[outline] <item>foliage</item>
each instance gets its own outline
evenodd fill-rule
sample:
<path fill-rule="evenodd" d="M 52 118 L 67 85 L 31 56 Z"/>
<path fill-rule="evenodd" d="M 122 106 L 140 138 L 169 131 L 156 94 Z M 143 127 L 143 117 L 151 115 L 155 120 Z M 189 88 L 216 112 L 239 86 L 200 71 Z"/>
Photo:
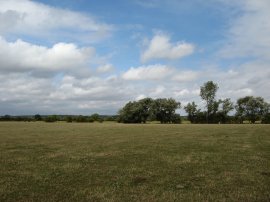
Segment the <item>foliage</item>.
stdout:
<path fill-rule="evenodd" d="M 72 116 L 66 116 L 66 122 L 71 123 L 73 120 Z"/>
<path fill-rule="evenodd" d="M 191 102 L 193 103 L 188 103 L 184 108 L 184 109 L 188 115 L 187 119 L 188 117 L 188 119 L 191 123 L 195 123 L 196 122 L 196 118 L 198 113 L 197 104 L 196 106 L 195 102 Z"/>
<path fill-rule="evenodd" d="M 104 120 L 99 114 L 95 113 L 93 114 L 89 117 L 89 122 L 92 122 L 92 119 L 94 123 L 94 121 L 102 123 Z"/>
<path fill-rule="evenodd" d="M 266 103 L 262 97 L 259 97 L 247 96 L 237 100 L 236 111 L 237 109 L 236 115 L 240 121 L 240 123 L 244 123 L 242 122 L 246 119 L 252 123 L 253 123 L 263 117 L 264 113 L 265 115 L 269 109 L 269 105 Z"/>
<path fill-rule="evenodd" d="M 266 113 L 263 117 L 262 119 L 262 123 L 265 124 L 270 124 L 270 113 Z"/>
<path fill-rule="evenodd" d="M 156 120 L 160 121 L 162 123 L 172 123 L 174 122 L 175 114 L 176 109 L 178 109 L 181 107 L 181 103 L 180 102 L 176 102 L 173 98 L 165 99 L 167 98 L 160 98 L 155 100 L 154 100 L 152 108 L 153 114 Z"/>
<path fill-rule="evenodd" d="M 173 123 L 180 122 L 179 118 L 180 117 L 175 114 L 176 109 L 180 108 L 180 102 L 176 102 L 175 100 L 171 98 L 167 99 L 165 98 L 161 98 L 154 100 L 150 98 L 145 98 L 138 101 L 130 102 L 128 102 L 119 112 L 119 122 L 128 123 L 145 123 L 148 119 L 161 121 L 159 122 L 164 123 Z"/>
<path fill-rule="evenodd" d="M 88 121 L 86 116 L 78 115 L 80 116 L 77 116 L 75 120 L 77 121 L 75 122 L 81 122 L 81 123 L 85 122 L 89 122 Z"/>
<path fill-rule="evenodd" d="M 34 116 L 34 119 L 37 121 L 41 121 L 42 119 L 41 115 L 37 114 Z"/>
<path fill-rule="evenodd" d="M 200 95 L 202 99 L 206 101 L 206 107 L 207 111 L 206 115 L 207 123 L 209 122 L 209 116 L 210 116 L 216 112 L 218 107 L 218 103 L 215 100 L 216 93 L 218 89 L 219 88 L 217 84 L 212 81 L 207 81 L 209 82 L 204 83 L 202 87 L 201 85 L 200 91 Z"/>
<path fill-rule="evenodd" d="M 44 120 L 46 121 L 44 122 L 54 122 L 58 121 L 58 119 L 57 115 L 48 115 L 50 116 L 46 116 Z"/>

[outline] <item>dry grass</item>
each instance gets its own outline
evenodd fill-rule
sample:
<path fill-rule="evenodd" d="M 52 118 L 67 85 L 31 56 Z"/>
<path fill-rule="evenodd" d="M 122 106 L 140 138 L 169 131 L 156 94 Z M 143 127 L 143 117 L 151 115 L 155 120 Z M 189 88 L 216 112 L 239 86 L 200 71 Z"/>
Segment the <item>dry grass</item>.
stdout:
<path fill-rule="evenodd" d="M 21 123 L 12 122 L 8 123 L 0 123 L 0 201 L 270 201 L 270 125 L 171 125 L 150 124 L 142 125 L 127 125 L 112 123 L 93 124 L 63 123 Z"/>

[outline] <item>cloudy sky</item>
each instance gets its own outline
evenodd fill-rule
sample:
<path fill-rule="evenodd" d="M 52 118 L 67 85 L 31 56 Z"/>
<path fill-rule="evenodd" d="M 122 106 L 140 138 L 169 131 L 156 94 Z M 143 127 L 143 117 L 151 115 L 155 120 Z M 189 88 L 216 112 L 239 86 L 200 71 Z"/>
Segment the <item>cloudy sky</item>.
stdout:
<path fill-rule="evenodd" d="M 102 114 L 115 114 L 127 101 L 140 99 L 146 97 L 172 97 L 181 102 L 183 107 L 187 102 L 196 101 L 201 107 L 203 104 L 199 96 L 200 86 L 209 79 L 219 84 L 218 98 L 231 98 L 234 102 L 237 98 L 248 95 L 261 96 L 270 102 L 270 0 L 166 0 L 62 0 L 0 0 L 0 115 L 9 114 L 15 115 L 32 114 L 81 114 L 88 115 L 96 112 Z"/>

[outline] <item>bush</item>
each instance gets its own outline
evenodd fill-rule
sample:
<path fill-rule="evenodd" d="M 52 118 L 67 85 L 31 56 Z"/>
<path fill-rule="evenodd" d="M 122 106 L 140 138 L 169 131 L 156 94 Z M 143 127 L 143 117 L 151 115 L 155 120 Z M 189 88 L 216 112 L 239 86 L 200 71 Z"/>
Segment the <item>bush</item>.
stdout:
<path fill-rule="evenodd" d="M 87 122 L 87 118 L 84 116 L 80 115 L 76 118 L 76 122 Z"/>
<path fill-rule="evenodd" d="M 66 118 L 66 122 L 71 123 L 73 120 L 72 116 L 67 116 Z"/>
<path fill-rule="evenodd" d="M 45 117 L 45 122 L 56 122 L 58 119 L 56 115 L 52 115 Z"/>
<path fill-rule="evenodd" d="M 175 124 L 181 124 L 182 122 L 180 114 L 174 114 L 172 118 L 172 123 Z"/>
<path fill-rule="evenodd" d="M 268 113 L 264 115 L 261 122 L 263 124 L 270 124 L 270 113 Z"/>

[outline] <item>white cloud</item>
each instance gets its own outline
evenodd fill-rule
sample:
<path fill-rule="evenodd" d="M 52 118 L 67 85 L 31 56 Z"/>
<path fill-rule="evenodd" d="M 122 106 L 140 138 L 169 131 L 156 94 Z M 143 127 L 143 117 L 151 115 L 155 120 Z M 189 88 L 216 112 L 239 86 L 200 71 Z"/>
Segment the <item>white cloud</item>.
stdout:
<path fill-rule="evenodd" d="M 184 90 L 177 91 L 173 94 L 177 97 L 182 97 L 190 93 L 188 89 L 182 89 Z"/>
<path fill-rule="evenodd" d="M 126 72 L 122 75 L 122 78 L 126 80 L 159 80 L 164 78 L 168 76 L 172 71 L 172 69 L 164 65 L 159 65 L 159 64 L 157 65 L 141 66 L 136 68 L 132 67 Z"/>
<path fill-rule="evenodd" d="M 101 66 L 100 65 L 97 69 L 97 72 L 100 73 L 107 73 L 112 72 L 114 68 L 112 64 L 106 64 Z"/>
<path fill-rule="evenodd" d="M 1 85 L 0 88 L 0 110 L 2 114 L 33 114 L 37 113 L 46 114 L 54 113 L 59 114 L 90 114 L 96 112 L 106 114 L 114 114 L 128 101 L 139 99 L 146 97 L 158 98 L 165 97 L 172 97 L 184 104 L 188 102 L 195 101 L 200 107 L 204 106 L 199 95 L 199 88 L 205 81 L 212 80 L 217 83 L 220 87 L 217 94 L 217 99 L 230 97 L 234 101 L 239 98 L 247 95 L 262 96 L 269 102 L 270 96 L 267 92 L 270 85 L 270 69 L 264 64 L 260 62 L 254 62 L 237 67 L 233 67 L 229 70 L 213 69 L 209 69 L 205 71 L 200 71 L 198 77 L 192 84 L 189 82 L 179 82 L 169 79 L 163 79 L 158 82 L 141 82 L 126 80 L 118 76 L 78 78 L 72 74 L 57 78 L 53 77 L 39 78 L 27 73 L 10 73 L 0 74 Z M 230 76 L 233 72 L 234 76 Z"/>
<path fill-rule="evenodd" d="M 170 39 L 167 35 L 161 34 L 156 34 L 151 40 L 148 45 L 147 49 L 143 52 L 141 56 L 141 60 L 144 62 L 148 61 L 152 59 L 178 59 L 191 54 L 193 53 L 195 48 L 194 45 L 184 42 L 178 42 L 175 44 L 171 44 Z"/>
<path fill-rule="evenodd" d="M 89 60 L 95 56 L 95 49 L 91 47 L 83 48 L 78 48 L 75 44 L 69 43 L 58 43 L 49 48 L 44 46 L 40 46 L 23 41 L 19 39 L 14 42 L 9 42 L 4 39 L 0 37 L 0 70 L 10 72 L 36 71 L 55 72 L 68 70 L 71 71 L 79 71 L 80 68 L 89 68 Z"/>
<path fill-rule="evenodd" d="M 252 0 L 242 0 L 238 1 L 232 1 L 224 2 L 227 4 L 236 5 L 238 9 L 237 16 L 232 18 L 229 23 L 229 28 L 226 34 L 226 45 L 222 48 L 221 53 L 224 57 L 247 57 L 251 56 L 269 60 L 270 58 L 270 51 L 269 53 L 270 45 L 270 21 L 267 19 L 270 19 L 270 4 L 269 0 L 258 0 L 260 1 Z"/>
<path fill-rule="evenodd" d="M 33 36 L 42 37 L 40 36 L 46 37 L 47 36 L 59 38 L 59 37 L 64 38 L 64 37 L 71 38 L 74 40 L 82 40 L 94 42 L 95 41 L 103 38 L 109 35 L 113 28 L 112 26 L 104 23 L 97 22 L 94 18 L 78 12 L 71 11 L 66 9 L 62 9 L 53 7 L 40 3 L 28 0 L 6 0 L 8 1 L 0 0 L 0 34 L 4 35 L 15 34 L 25 34 Z"/>
<path fill-rule="evenodd" d="M 199 73 L 194 71 L 180 71 L 174 76 L 173 76 L 172 80 L 180 82 L 184 82 L 193 81 L 197 79 L 199 75 Z"/>
<path fill-rule="evenodd" d="M 139 100 L 146 98 L 147 96 L 143 94 L 141 94 L 139 95 L 134 99 L 138 101 Z"/>

